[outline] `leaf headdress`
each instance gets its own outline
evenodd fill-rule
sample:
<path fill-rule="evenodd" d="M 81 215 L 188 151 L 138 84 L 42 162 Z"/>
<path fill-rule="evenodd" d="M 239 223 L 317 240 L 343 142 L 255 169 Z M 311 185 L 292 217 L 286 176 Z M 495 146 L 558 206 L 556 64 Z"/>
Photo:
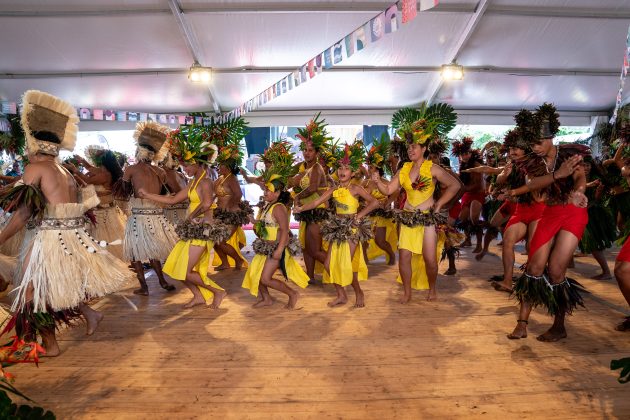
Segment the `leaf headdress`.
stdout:
<path fill-rule="evenodd" d="M 198 125 L 184 125 L 169 133 L 165 145 L 168 151 L 174 158 L 183 163 L 194 164 L 194 163 L 213 164 L 217 156 L 217 146 L 211 143 L 205 127 Z"/>
<path fill-rule="evenodd" d="M 377 168 L 384 168 L 388 166 L 387 163 L 389 157 L 390 149 L 390 140 L 389 136 L 386 132 L 381 135 L 380 139 L 375 139 L 371 147 L 367 152 L 365 161 L 367 165 L 373 166 Z"/>
<path fill-rule="evenodd" d="M 321 113 L 318 113 L 306 126 L 305 128 L 299 128 L 296 137 L 301 140 L 300 149 L 304 151 L 309 143 L 318 152 L 320 152 L 326 143 L 332 140 L 326 129 L 327 125 L 324 119 L 320 119 Z"/>

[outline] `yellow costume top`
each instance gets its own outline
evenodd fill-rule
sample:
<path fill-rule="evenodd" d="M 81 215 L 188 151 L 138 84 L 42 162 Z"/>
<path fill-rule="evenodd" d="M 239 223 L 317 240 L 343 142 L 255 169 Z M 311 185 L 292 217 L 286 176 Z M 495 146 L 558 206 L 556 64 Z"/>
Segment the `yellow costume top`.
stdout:
<path fill-rule="evenodd" d="M 333 191 L 332 195 L 334 202 L 336 210 L 336 214 L 345 215 L 351 215 L 356 214 L 359 206 L 359 200 L 354 197 L 351 193 L 347 187 L 339 187 Z"/>
<path fill-rule="evenodd" d="M 216 188 L 216 193 L 217 197 L 222 197 L 231 196 L 232 194 L 230 190 L 226 189 L 223 185 L 227 179 L 231 176 L 234 176 L 231 173 L 226 176 L 223 176 L 218 182 Z"/>
<path fill-rule="evenodd" d="M 309 277 L 289 252 L 286 247 L 278 266 L 286 277 L 300 287 L 304 288 L 308 286 Z M 262 272 L 268 257 L 266 255 L 256 254 L 253 259 L 245 275 L 242 285 L 243 288 L 249 289 L 252 295 L 257 296 Z M 275 203 L 260 213 L 258 219 L 264 221 L 265 227 L 263 240 L 272 241 L 277 241 L 279 225 L 273 218 L 273 209 L 278 205 L 283 205 L 279 203 Z"/>
<path fill-rule="evenodd" d="M 299 185 L 302 190 L 304 190 L 308 188 L 310 184 L 310 175 L 312 171 L 315 167 L 315 165 L 310 168 L 306 169 L 304 175 L 301 179 Z M 302 204 L 307 204 L 316 200 L 320 197 L 319 191 L 307 196 L 300 199 Z M 326 204 L 322 203 L 316 208 L 326 208 Z M 322 187 L 317 189 L 325 191 L 328 187 Z"/>
<path fill-rule="evenodd" d="M 221 287 L 208 278 L 207 273 L 210 260 L 210 254 L 214 245 L 212 241 L 197 239 L 179 240 L 169 255 L 163 267 L 163 272 L 175 280 L 185 281 L 188 270 L 188 265 L 189 251 L 191 246 L 204 247 L 204 251 L 198 261 L 192 269 L 199 274 L 203 283 L 216 289 L 223 290 Z M 188 209 L 188 215 L 195 211 L 200 204 L 201 206 L 201 200 L 197 191 L 197 187 L 206 174 L 205 170 L 197 181 L 191 185 L 188 191 L 189 206 Z M 204 287 L 197 286 L 206 301 L 212 301 L 214 295 L 211 291 Z M 205 215 L 201 214 L 197 217 L 202 217 Z"/>
<path fill-rule="evenodd" d="M 399 173 L 399 178 L 400 184 L 405 190 L 407 194 L 407 200 L 406 205 L 409 204 L 414 208 L 433 196 L 435 186 L 431 172 L 433 162 L 425 159 L 420 168 L 415 188 L 410 178 L 410 173 L 413 166 L 413 162 L 408 162 L 404 164 Z"/>

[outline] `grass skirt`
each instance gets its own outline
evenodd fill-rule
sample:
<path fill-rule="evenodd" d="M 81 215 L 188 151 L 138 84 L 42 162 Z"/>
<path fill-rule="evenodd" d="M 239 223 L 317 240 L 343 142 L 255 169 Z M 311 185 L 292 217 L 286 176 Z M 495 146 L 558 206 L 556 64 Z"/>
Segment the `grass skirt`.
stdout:
<path fill-rule="evenodd" d="M 611 247 L 616 238 L 616 225 L 615 220 L 609 210 L 601 204 L 597 203 L 588 208 L 588 221 L 579 245 L 581 251 L 588 254 L 594 251 L 603 250 Z"/>
<path fill-rule="evenodd" d="M 32 288 L 32 303 L 34 312 L 61 311 L 74 308 L 87 299 L 97 298 L 122 289 L 127 281 L 134 277 L 124 263 L 102 248 L 85 230 L 83 215 L 87 207 L 82 204 L 67 203 L 48 207 L 41 225 L 32 231 L 34 236 L 28 243 L 24 256 L 22 272 L 17 277 L 22 277 L 15 290 L 16 296 L 12 307 L 12 311 L 20 311 L 26 306 L 28 290 Z"/>
<path fill-rule="evenodd" d="M 163 209 L 159 208 L 156 203 L 146 199 L 131 198 L 130 205 L 132 214 L 127 221 L 123 246 L 123 256 L 125 261 L 137 261 L 164 260 L 169 256 L 170 252 L 179 239 L 174 228 L 166 219 L 163 213 Z"/>
<path fill-rule="evenodd" d="M 187 214 L 189 203 L 185 202 L 169 206 L 164 209 L 166 219 L 174 226 L 175 226 L 187 219 Z"/>
<path fill-rule="evenodd" d="M 123 256 L 122 241 L 125 235 L 125 227 L 127 218 L 119 208 L 115 206 L 110 207 L 96 208 L 93 211 L 97 224 L 89 226 L 89 233 L 98 241 L 105 241 L 109 243 L 116 241 L 121 241 L 121 243 L 108 245 L 107 250 L 121 260 Z"/>
<path fill-rule="evenodd" d="M 520 301 L 526 301 L 534 307 L 542 306 L 547 309 L 548 314 L 553 316 L 559 313 L 564 312 L 569 315 L 579 306 L 585 307 L 581 296 L 581 292 L 586 292 L 582 285 L 576 281 L 568 278 L 558 284 L 552 285 L 548 279 L 546 273 L 539 277 L 529 275 L 525 273 L 515 281 L 512 297 Z"/>

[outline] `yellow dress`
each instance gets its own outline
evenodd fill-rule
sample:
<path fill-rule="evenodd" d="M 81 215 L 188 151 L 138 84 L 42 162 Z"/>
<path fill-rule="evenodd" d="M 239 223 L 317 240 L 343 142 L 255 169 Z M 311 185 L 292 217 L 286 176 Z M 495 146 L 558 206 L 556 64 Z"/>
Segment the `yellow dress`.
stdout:
<path fill-rule="evenodd" d="M 242 267 L 247 268 L 248 264 L 241 252 L 241 248 L 246 245 L 246 238 L 245 233 L 241 226 L 238 226 L 235 231 L 225 243 L 229 245 L 235 250 L 243 262 Z M 226 178 L 225 176 L 216 189 L 216 194 L 219 196 L 231 195 L 222 186 L 226 179 L 227 179 L 231 176 L 229 174 Z M 221 265 L 221 259 L 215 251 L 212 263 L 214 267 Z M 231 256 L 226 256 L 227 258 L 229 267 L 235 267 L 235 261 Z M 213 203 L 212 209 L 217 208 L 216 203 Z"/>
<path fill-rule="evenodd" d="M 285 247 L 283 258 L 280 262 L 280 270 L 284 264 L 283 275 L 301 288 L 306 288 L 308 285 L 309 278 L 302 268 L 289 252 Z M 258 290 L 263 269 L 268 257 L 265 255 L 256 254 L 253 259 L 245 275 L 242 285 L 243 288 L 248 289 L 253 296 L 258 296 Z M 263 214 L 258 217 L 264 220 L 266 230 L 265 235 L 262 239 L 269 241 L 277 241 L 278 225 L 274 220 L 272 214 L 273 208 L 280 203 L 275 203 Z"/>
<path fill-rule="evenodd" d="M 329 273 L 324 272 L 323 279 L 323 283 L 331 283 L 339 285 L 343 287 L 350 285 L 353 279 L 353 273 L 357 273 L 359 281 L 367 280 L 368 274 L 368 270 L 364 259 L 361 242 L 357 244 L 354 255 L 351 256 L 350 249 L 350 245 L 348 241 L 340 242 L 334 241 L 329 244 L 330 252 Z M 359 206 L 359 202 L 350 192 L 346 187 L 339 187 L 333 192 L 332 196 L 336 204 L 336 215 L 352 215 L 356 214 Z"/>
<path fill-rule="evenodd" d="M 401 223 L 399 237 L 398 248 L 407 250 L 412 252 L 411 267 L 412 271 L 411 288 L 418 290 L 425 290 L 429 288 L 428 278 L 422 253 L 424 234 L 424 226 L 418 226 L 410 227 Z M 435 184 L 431 173 L 432 161 L 426 159 L 420 167 L 419 176 L 419 180 L 425 182 L 426 186 L 420 189 L 414 189 L 410 176 L 410 172 L 414 162 L 409 162 L 404 164 L 399 173 L 399 179 L 401 186 L 405 189 L 407 196 L 407 200 L 405 206 L 404 211 L 414 211 L 413 208 L 419 205 L 434 195 Z M 445 236 L 443 232 L 438 232 L 438 240 L 436 250 L 436 257 L 438 264 L 444 246 Z M 402 283 L 402 278 L 398 276 L 397 282 Z"/>
<path fill-rule="evenodd" d="M 224 290 L 209 278 L 207 274 L 210 257 L 214 245 L 212 241 L 208 241 L 199 239 L 186 240 L 188 241 L 180 240 L 178 241 L 169 255 L 163 267 L 163 272 L 175 280 L 185 281 L 186 277 L 188 265 L 189 250 L 191 246 L 199 246 L 205 248 L 199 260 L 192 270 L 198 273 L 205 284 L 217 289 Z M 189 188 L 188 193 L 189 205 L 188 214 L 191 213 L 202 203 L 196 191 L 198 184 L 205 175 L 205 172 L 194 185 Z M 197 286 L 207 303 L 212 301 L 214 294 L 206 288 Z"/>
<path fill-rule="evenodd" d="M 397 252 L 398 238 L 397 225 L 392 218 L 387 218 L 380 216 L 372 216 L 368 218 L 373 222 L 374 229 L 381 227 L 386 229 L 386 240 L 392 248 L 393 252 Z M 375 243 L 374 237 L 368 243 L 368 247 L 366 251 L 368 260 L 372 260 L 377 258 L 382 255 L 385 255 L 387 263 L 389 263 L 389 255 Z M 371 191 L 371 194 L 376 200 L 380 201 L 387 198 L 376 188 Z"/>

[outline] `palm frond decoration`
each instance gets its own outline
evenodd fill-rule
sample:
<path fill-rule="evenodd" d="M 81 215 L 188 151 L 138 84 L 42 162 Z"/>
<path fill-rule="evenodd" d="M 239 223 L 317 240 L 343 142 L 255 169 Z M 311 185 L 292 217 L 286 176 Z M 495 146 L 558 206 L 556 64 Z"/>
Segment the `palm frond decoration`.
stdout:
<path fill-rule="evenodd" d="M 428 107 L 425 112 L 423 117 L 426 119 L 439 122 L 438 123 L 434 131 L 440 136 L 446 136 L 455 126 L 457 122 L 457 115 L 454 109 L 451 105 L 444 103 L 435 103 Z"/>
<path fill-rule="evenodd" d="M 427 106 L 426 100 L 420 104 L 419 108 L 404 108 L 393 114 L 391 126 L 396 130 L 397 135 L 409 142 L 424 144 L 430 139 L 436 136 L 445 136 L 455 127 L 457 120 L 457 115 L 452 106 L 444 103 L 438 103 Z"/>
<path fill-rule="evenodd" d="M 403 124 L 412 122 L 417 120 L 422 117 L 421 111 L 417 109 L 407 107 L 401 109 L 397 111 L 393 114 L 392 119 L 391 125 L 394 130 L 400 129 Z"/>

